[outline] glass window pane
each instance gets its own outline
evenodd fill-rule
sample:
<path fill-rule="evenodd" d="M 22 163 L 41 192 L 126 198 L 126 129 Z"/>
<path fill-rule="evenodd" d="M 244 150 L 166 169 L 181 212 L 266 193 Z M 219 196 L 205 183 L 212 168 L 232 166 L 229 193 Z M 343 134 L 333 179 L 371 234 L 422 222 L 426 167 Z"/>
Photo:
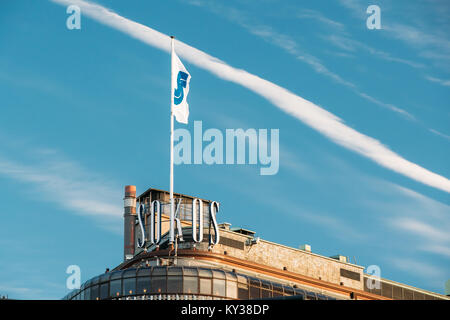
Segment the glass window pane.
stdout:
<path fill-rule="evenodd" d="M 91 280 L 91 285 L 98 284 L 99 282 L 100 276 L 97 276 L 92 279 Z"/>
<path fill-rule="evenodd" d="M 225 290 L 225 280 L 223 279 L 218 279 L 214 278 L 213 281 L 213 295 L 226 297 Z"/>
<path fill-rule="evenodd" d="M 294 291 L 292 287 L 287 286 L 283 286 L 284 291 L 284 295 L 286 296 L 290 296 L 294 295 Z"/>
<path fill-rule="evenodd" d="M 182 293 L 182 290 L 183 280 L 181 276 L 168 276 L 167 281 L 167 292 L 170 293 Z M 180 269 L 180 273 L 181 275 L 181 271 Z"/>
<path fill-rule="evenodd" d="M 247 284 L 247 277 L 237 274 L 237 278 L 239 283 L 243 283 Z"/>
<path fill-rule="evenodd" d="M 157 277 L 152 276 L 151 280 L 151 284 L 150 289 L 151 293 L 162 293 L 166 292 L 166 277 L 164 276 L 155 276 Z"/>
<path fill-rule="evenodd" d="M 208 278 L 212 277 L 212 273 L 211 269 L 199 268 L 198 271 L 199 272 L 199 276 L 204 277 L 210 277 Z"/>
<path fill-rule="evenodd" d="M 122 274 L 122 271 L 116 271 L 111 273 L 111 277 L 110 280 L 113 280 L 120 279 Z"/>
<path fill-rule="evenodd" d="M 268 298 L 272 297 L 272 292 L 268 290 L 262 289 L 261 292 L 261 297 L 264 298 Z"/>
<path fill-rule="evenodd" d="M 84 292 L 84 299 L 86 300 L 90 300 L 90 296 L 91 296 L 90 294 L 91 288 L 86 288 Z"/>
<path fill-rule="evenodd" d="M 200 294 L 206 294 L 210 295 L 211 293 L 212 288 L 211 287 L 212 283 L 211 279 L 206 279 L 200 278 Z"/>
<path fill-rule="evenodd" d="M 317 298 L 316 293 L 312 292 L 308 292 L 310 291 L 306 292 L 306 296 L 307 300 L 317 300 Z"/>
<path fill-rule="evenodd" d="M 198 273 L 197 268 L 189 267 L 184 267 L 183 270 L 183 274 L 186 276 L 198 276 Z"/>
<path fill-rule="evenodd" d="M 270 290 L 272 289 L 271 283 L 267 281 L 263 280 L 261 282 L 261 287 L 265 289 Z"/>
<path fill-rule="evenodd" d="M 258 287 L 250 286 L 250 299 L 257 299 L 261 298 L 260 295 L 260 288 Z"/>
<path fill-rule="evenodd" d="M 149 267 L 143 267 L 145 268 L 140 268 L 137 273 L 137 276 L 150 276 L 151 274 L 151 268 Z"/>
<path fill-rule="evenodd" d="M 108 282 L 101 284 L 100 287 L 100 299 L 107 299 L 108 297 Z"/>
<path fill-rule="evenodd" d="M 124 278 L 135 277 L 136 275 L 136 269 L 132 268 L 134 269 L 128 269 L 124 271 L 122 277 Z"/>
<path fill-rule="evenodd" d="M 136 278 L 124 278 L 123 281 L 123 290 L 122 294 L 125 295 L 130 295 L 135 294 L 136 289 L 135 287 L 136 283 L 135 285 Z"/>
<path fill-rule="evenodd" d="M 189 277 L 185 276 L 183 279 L 184 283 L 184 293 L 191 294 L 197 294 L 198 292 L 198 278 L 196 277 Z"/>
<path fill-rule="evenodd" d="M 136 292 L 139 294 L 145 294 L 149 292 L 150 290 L 150 277 L 137 277 L 137 288 Z"/>
<path fill-rule="evenodd" d="M 169 275 L 180 276 L 182 275 L 182 268 L 180 267 L 169 267 L 167 271 L 168 276 Z"/>
<path fill-rule="evenodd" d="M 91 287 L 91 300 L 95 300 L 99 299 L 99 285 L 95 285 Z"/>
<path fill-rule="evenodd" d="M 249 281 L 250 285 L 257 287 L 260 287 L 260 280 L 255 278 L 249 278 Z"/>
<path fill-rule="evenodd" d="M 238 299 L 243 300 L 248 300 L 248 288 L 244 287 L 238 286 Z"/>
<path fill-rule="evenodd" d="M 116 297 L 120 296 L 121 290 L 121 280 L 119 279 L 117 280 L 110 281 L 110 297 Z"/>
<path fill-rule="evenodd" d="M 213 270 L 213 277 L 216 278 L 221 279 L 225 279 L 225 272 L 220 270 Z"/>
<path fill-rule="evenodd" d="M 108 273 L 110 272 L 106 273 L 102 275 L 101 274 L 100 281 L 101 283 L 106 282 L 108 281 L 110 277 L 110 273 Z"/>
<path fill-rule="evenodd" d="M 237 277 L 235 273 L 227 272 L 225 274 L 227 280 L 229 280 L 236 281 L 237 279 Z"/>
<path fill-rule="evenodd" d="M 154 267 L 152 272 L 152 276 L 165 276 L 167 273 L 167 268 L 165 267 Z"/>
<path fill-rule="evenodd" d="M 302 296 L 304 300 L 306 297 L 306 291 L 302 289 L 298 288 L 294 288 L 294 295 L 298 296 Z M 310 293 L 310 296 L 313 297 L 309 300 L 315 300 L 315 295 L 314 293 Z"/>
<path fill-rule="evenodd" d="M 276 297 L 283 296 L 283 288 L 281 284 L 276 283 L 272 283 L 273 289 L 273 297 Z"/>
<path fill-rule="evenodd" d="M 228 298 L 237 299 L 237 284 L 235 281 L 231 281 L 227 280 L 226 285 L 226 295 Z"/>

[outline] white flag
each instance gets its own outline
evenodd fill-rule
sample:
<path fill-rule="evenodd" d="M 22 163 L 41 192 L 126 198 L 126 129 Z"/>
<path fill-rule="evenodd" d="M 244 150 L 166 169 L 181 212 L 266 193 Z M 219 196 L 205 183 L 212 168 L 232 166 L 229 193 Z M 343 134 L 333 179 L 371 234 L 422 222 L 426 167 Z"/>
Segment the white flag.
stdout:
<path fill-rule="evenodd" d="M 172 56 L 171 60 L 172 66 L 172 86 L 173 90 L 172 95 L 172 110 L 175 117 L 178 122 L 188 124 L 189 108 L 187 101 L 187 97 L 189 92 L 189 84 L 191 77 L 190 75 L 172 48 Z"/>

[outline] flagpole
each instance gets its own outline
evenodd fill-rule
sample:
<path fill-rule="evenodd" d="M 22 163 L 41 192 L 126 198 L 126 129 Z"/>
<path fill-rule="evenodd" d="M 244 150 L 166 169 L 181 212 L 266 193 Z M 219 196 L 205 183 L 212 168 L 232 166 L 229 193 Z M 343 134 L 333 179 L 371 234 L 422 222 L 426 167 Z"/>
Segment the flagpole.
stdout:
<path fill-rule="evenodd" d="M 170 237 L 169 241 L 171 245 L 173 245 L 174 239 L 174 208 L 173 189 L 174 179 L 173 162 L 174 164 L 173 158 L 174 130 L 174 124 L 173 103 L 172 98 L 174 90 L 173 83 L 173 65 L 172 60 L 173 62 L 174 46 L 174 36 L 171 36 L 171 88 L 170 97 L 171 103 L 170 101 L 171 114 L 170 118 L 171 123 L 170 142 L 170 229 Z"/>

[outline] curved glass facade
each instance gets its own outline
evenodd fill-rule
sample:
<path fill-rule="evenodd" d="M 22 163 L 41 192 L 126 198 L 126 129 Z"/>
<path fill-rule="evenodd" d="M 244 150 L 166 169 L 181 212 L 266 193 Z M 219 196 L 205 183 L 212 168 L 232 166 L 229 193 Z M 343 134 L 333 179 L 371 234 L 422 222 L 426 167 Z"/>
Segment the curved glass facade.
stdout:
<path fill-rule="evenodd" d="M 288 296 L 295 296 L 299 299 L 312 300 L 335 300 L 335 298 L 278 283 L 218 269 L 197 267 L 159 266 L 153 267 L 134 268 L 106 273 L 86 281 L 78 290 L 74 290 L 65 296 L 65 300 L 94 300 L 117 299 L 182 300 L 221 299 L 251 299 L 274 298 Z"/>

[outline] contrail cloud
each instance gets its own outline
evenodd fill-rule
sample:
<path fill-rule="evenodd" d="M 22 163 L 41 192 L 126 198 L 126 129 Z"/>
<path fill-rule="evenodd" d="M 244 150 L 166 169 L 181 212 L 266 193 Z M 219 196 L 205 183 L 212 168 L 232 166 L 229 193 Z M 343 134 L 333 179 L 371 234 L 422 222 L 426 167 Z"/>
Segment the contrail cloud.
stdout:
<path fill-rule="evenodd" d="M 200 68 L 204 69 L 223 79 L 240 85 L 263 97 L 279 108 L 322 134 L 338 144 L 370 159 L 380 165 L 424 184 L 450 193 L 450 180 L 403 158 L 375 139 L 359 132 L 346 125 L 342 120 L 333 114 L 273 83 L 241 69 L 237 69 L 220 60 L 184 43 L 177 40 L 176 45 L 179 56 Z M 170 37 L 151 28 L 123 17 L 108 9 L 97 4 L 81 0 L 50 0 L 61 5 L 76 5 L 80 7 L 83 16 L 88 16 L 102 24 L 107 25 L 147 44 L 170 53 Z"/>

